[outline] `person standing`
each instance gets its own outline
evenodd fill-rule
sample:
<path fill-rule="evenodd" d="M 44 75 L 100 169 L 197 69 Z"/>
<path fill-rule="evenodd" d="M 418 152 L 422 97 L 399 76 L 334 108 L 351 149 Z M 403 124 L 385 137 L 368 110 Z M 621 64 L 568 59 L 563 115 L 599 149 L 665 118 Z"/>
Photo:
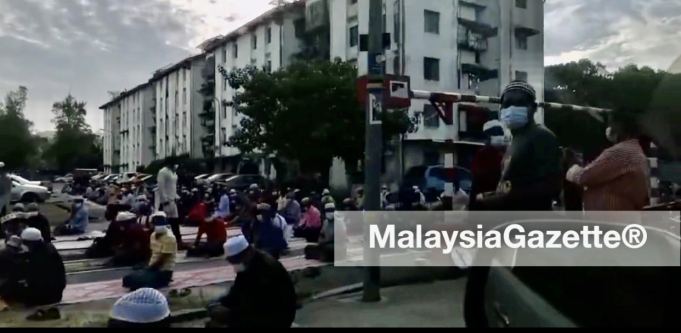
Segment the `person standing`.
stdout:
<path fill-rule="evenodd" d="M 171 282 L 178 249 L 176 240 L 168 229 L 168 222 L 164 212 L 158 212 L 152 216 L 151 220 L 154 227 L 154 231 L 150 238 L 151 257 L 147 268 L 124 277 L 123 282 L 123 287 L 135 290 L 142 288 L 163 288 L 168 286 Z"/>
<path fill-rule="evenodd" d="M 177 172 L 179 166 L 168 162 L 158 173 L 157 177 L 158 187 L 157 199 L 158 205 L 157 210 L 163 211 L 166 215 L 167 220 L 170 225 L 179 249 L 183 249 L 182 238 L 180 227 L 180 218 L 177 203 L 179 197 L 177 193 L 177 183 L 178 179 Z"/>
<path fill-rule="evenodd" d="M 1 217 L 9 213 L 9 207 L 11 200 L 12 182 L 7 173 L 4 162 L 0 162 L 0 217 Z"/>
<path fill-rule="evenodd" d="M 294 286 L 289 273 L 283 265 L 266 253 L 252 247 L 244 236 L 240 236 L 229 239 L 224 247 L 228 263 L 233 266 L 236 273 L 236 278 L 228 294 L 209 306 L 208 310 L 211 321 L 205 326 L 210 327 L 261 328 L 290 328 L 295 318 L 297 298 Z"/>
<path fill-rule="evenodd" d="M 513 211 L 551 211 L 553 207 L 553 202 L 560 194 L 562 181 L 561 172 L 561 151 L 556 137 L 551 131 L 535 122 L 534 117 L 537 110 L 536 93 L 534 88 L 526 82 L 517 80 L 510 83 L 505 89 L 501 98 L 502 107 L 501 114 L 501 121 L 512 131 L 513 139 L 502 163 L 503 167 L 501 181 L 495 193 L 478 194 L 476 200 L 480 205 L 480 210 Z"/>
<path fill-rule="evenodd" d="M 635 211 L 642 210 L 649 202 L 649 179 L 650 172 L 647 159 L 638 141 L 639 132 L 637 117 L 632 111 L 622 110 L 612 114 L 611 126 L 606 130 L 606 136 L 614 145 L 606 150 L 594 161 L 585 167 L 575 165 L 567 172 L 566 179 L 585 188 L 583 200 L 585 211 Z"/>
<path fill-rule="evenodd" d="M 478 194 L 490 193 L 495 191 L 500 181 L 502 169 L 502 162 L 506 146 L 506 141 L 505 134 L 502 123 L 497 120 L 493 120 L 484 124 L 483 129 L 485 137 L 485 146 L 476 153 L 473 159 L 471 169 L 473 181 L 470 197 L 469 206 L 469 210 L 478 210 L 477 199 Z"/>

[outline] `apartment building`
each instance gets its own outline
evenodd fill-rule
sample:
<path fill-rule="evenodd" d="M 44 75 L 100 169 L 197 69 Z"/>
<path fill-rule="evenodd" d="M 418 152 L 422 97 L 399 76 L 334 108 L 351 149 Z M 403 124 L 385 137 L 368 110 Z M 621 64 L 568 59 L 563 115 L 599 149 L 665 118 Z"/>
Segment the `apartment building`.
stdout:
<path fill-rule="evenodd" d="M 203 158 L 202 140 L 210 133 L 201 126 L 200 115 L 203 108 L 204 98 L 200 91 L 203 84 L 203 69 L 205 65 L 205 56 L 201 54 L 187 58 L 179 62 L 156 71 L 149 83 L 154 94 L 153 113 L 155 124 L 150 129 L 154 136 L 155 159 L 162 159 L 172 156 L 188 155 L 193 158 Z"/>
<path fill-rule="evenodd" d="M 497 96 L 510 81 L 516 79 L 526 80 L 536 88 L 539 100 L 543 100 L 544 67 L 543 44 L 543 0 L 383 0 L 383 30 L 391 35 L 390 44 L 385 53 L 384 72 L 388 74 L 407 75 L 411 80 L 411 88 L 415 90 L 457 92 Z M 411 166 L 442 164 L 444 159 L 444 153 L 453 147 L 443 145 L 450 138 L 457 143 L 458 164 L 465 167 L 469 166 L 483 123 L 499 106 L 490 105 L 486 108 L 468 105 L 457 105 L 455 126 L 446 126 L 440 119 L 436 110 L 426 101 L 413 100 L 409 113 L 418 123 L 418 130 L 405 136 L 403 142 L 395 142 L 387 147 L 386 166 L 390 178 L 398 178 Z M 360 35 L 369 33 L 369 0 L 308 0 L 308 13 L 328 13 L 328 32 L 330 36 L 330 57 L 356 62 L 360 75 L 368 73 L 367 53 L 359 51 Z M 537 121 L 543 122 L 543 113 L 537 115 Z"/>
<path fill-rule="evenodd" d="M 210 70 L 206 68 L 207 81 L 212 79 L 214 87 L 213 106 L 215 113 L 214 121 L 215 135 L 214 139 L 215 149 L 215 156 L 223 161 L 222 169 L 235 171 L 241 160 L 241 152 L 237 149 L 226 144 L 238 128 L 242 118 L 234 109 L 231 104 L 236 90 L 229 86 L 228 82 L 223 74 L 234 70 L 253 66 L 271 71 L 275 71 L 290 64 L 301 50 L 302 44 L 301 38 L 304 32 L 305 24 L 304 2 L 299 1 L 281 5 L 270 10 L 227 35 L 214 38 L 203 43 L 200 47 L 204 50 L 208 64 L 214 64 L 214 68 Z"/>
<path fill-rule="evenodd" d="M 103 144 L 105 172 L 133 172 L 140 166 L 144 166 L 153 161 L 153 155 L 149 148 L 153 141 L 153 137 L 146 128 L 152 123 L 152 118 L 147 111 L 153 101 L 153 93 L 150 88 L 149 84 L 145 83 L 120 94 L 108 103 L 99 108 L 104 111 L 104 133 Z"/>

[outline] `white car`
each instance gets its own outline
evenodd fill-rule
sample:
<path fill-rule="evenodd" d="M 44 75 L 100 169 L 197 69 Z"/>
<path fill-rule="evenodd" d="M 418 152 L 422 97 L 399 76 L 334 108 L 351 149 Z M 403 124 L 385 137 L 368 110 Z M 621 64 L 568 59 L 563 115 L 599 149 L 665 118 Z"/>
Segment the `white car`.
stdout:
<path fill-rule="evenodd" d="M 9 175 L 9 176 L 12 181 L 24 185 L 35 185 L 40 186 L 42 185 L 41 181 L 34 181 L 28 180 L 20 176 L 12 174 Z"/>
<path fill-rule="evenodd" d="M 52 194 L 46 187 L 37 185 L 25 184 L 21 184 L 15 181 L 12 181 L 11 202 L 43 202 L 50 198 L 51 194 Z"/>

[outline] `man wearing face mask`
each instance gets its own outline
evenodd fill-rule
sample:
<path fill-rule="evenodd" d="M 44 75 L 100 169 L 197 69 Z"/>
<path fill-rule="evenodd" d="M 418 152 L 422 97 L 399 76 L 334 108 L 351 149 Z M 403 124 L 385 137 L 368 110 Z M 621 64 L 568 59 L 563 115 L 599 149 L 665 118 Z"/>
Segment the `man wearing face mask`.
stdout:
<path fill-rule="evenodd" d="M 242 234 L 257 248 L 269 254 L 278 260 L 282 252 L 288 248 L 288 245 L 285 236 L 285 226 L 280 225 L 279 220 L 274 218 L 271 207 L 267 204 L 257 204 L 256 220 L 249 223 L 245 223 L 242 227 Z"/>
<path fill-rule="evenodd" d="M 74 203 L 72 207 L 72 215 L 70 219 L 64 224 L 55 228 L 54 233 L 55 236 L 73 235 L 81 235 L 85 233 L 87 229 L 89 222 L 89 212 L 85 204 L 83 197 L 78 197 L 74 199 Z"/>
<path fill-rule="evenodd" d="M 335 204 L 331 203 L 325 206 L 325 219 L 320 234 L 318 244 L 307 246 L 304 251 L 306 259 L 311 260 L 319 260 L 323 262 L 333 262 L 335 259 L 335 245 L 338 245 L 339 250 L 345 249 L 345 243 L 347 231 L 345 229 L 346 227 L 342 221 L 336 221 L 335 216 L 336 209 Z M 339 234 L 336 233 L 336 229 L 343 232 Z M 341 260 L 346 256 L 342 255 L 342 257 L 337 259 Z"/>
<path fill-rule="evenodd" d="M 476 153 L 473 159 L 471 169 L 473 182 L 469 200 L 469 210 L 478 210 L 478 206 L 476 197 L 480 194 L 487 193 L 495 191 L 500 180 L 502 171 L 501 166 L 504 152 L 506 148 L 506 138 L 502 123 L 498 119 L 484 123 L 483 130 L 486 139 L 485 146 Z"/>
<path fill-rule="evenodd" d="M 640 134 L 638 127 L 638 120 L 634 112 L 627 110 L 620 110 L 613 113 L 610 126 L 606 132 L 606 137 L 614 144 L 611 148 L 607 149 L 594 161 L 586 167 L 575 165 L 568 171 L 566 179 L 571 182 L 584 187 L 585 191 L 583 195 L 584 209 L 588 211 L 635 211 L 642 210 L 649 202 L 649 176 L 650 172 L 647 159 L 637 139 Z"/>
<path fill-rule="evenodd" d="M 553 207 L 553 201 L 560 194 L 561 186 L 561 153 L 556 136 L 549 130 L 535 122 L 534 115 L 537 110 L 536 93 L 533 87 L 524 81 L 512 81 L 504 91 L 501 98 L 502 107 L 500 120 L 512 131 L 513 139 L 504 159 L 501 181 L 495 193 L 478 194 L 476 199 L 481 210 L 535 211 L 551 211 Z"/>
<path fill-rule="evenodd" d="M 178 180 L 177 171 L 179 166 L 169 161 L 158 173 L 157 177 L 158 187 L 157 198 L 158 210 L 163 211 L 166 215 L 174 236 L 180 249 L 184 248 L 182 241 L 179 223 L 180 223 L 180 218 L 177 201 L 180 198 L 177 193 L 177 184 Z"/>
<path fill-rule="evenodd" d="M 151 256 L 148 267 L 123 278 L 123 286 L 134 291 L 141 288 L 152 288 L 157 289 L 167 287 L 171 281 L 178 251 L 175 237 L 170 233 L 166 216 L 164 212 L 159 212 L 151 216 L 152 223 L 154 227 L 154 231 L 150 238 Z"/>
<path fill-rule="evenodd" d="M 301 206 L 295 198 L 294 192 L 291 192 L 286 195 L 285 203 L 283 204 L 283 208 L 279 212 L 286 220 L 289 224 L 293 225 L 297 225 L 299 223 L 301 216 Z"/>
<path fill-rule="evenodd" d="M 225 243 L 224 250 L 227 255 L 227 261 L 233 266 L 236 273 L 236 278 L 228 294 L 209 306 L 208 310 L 211 321 L 205 326 L 214 328 L 219 327 L 254 328 L 290 328 L 295 318 L 296 310 L 296 294 L 294 286 L 289 274 L 282 264 L 267 254 L 251 247 L 246 238 L 241 235 L 230 239 Z"/>

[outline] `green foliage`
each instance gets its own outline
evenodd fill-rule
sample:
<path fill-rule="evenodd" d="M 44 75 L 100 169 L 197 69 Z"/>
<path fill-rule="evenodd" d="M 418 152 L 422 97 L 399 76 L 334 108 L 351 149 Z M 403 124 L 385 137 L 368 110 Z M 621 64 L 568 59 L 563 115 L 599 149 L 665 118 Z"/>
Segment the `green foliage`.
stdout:
<path fill-rule="evenodd" d="M 681 76 L 634 65 L 624 67 L 611 74 L 607 73 L 603 65 L 585 59 L 576 62 L 546 67 L 546 101 L 569 104 L 586 105 L 611 109 L 617 112 L 624 110 L 634 110 L 638 112 L 646 135 L 652 137 L 668 152 L 677 156 L 681 156 L 681 131 L 678 125 L 681 120 Z M 606 125 L 597 122 L 585 113 L 549 110 L 546 115 L 546 123 L 558 136 L 563 145 L 572 147 L 587 153 L 598 151 L 606 145 L 604 134 Z"/>
<path fill-rule="evenodd" d="M 87 113 L 85 108 L 87 103 L 78 101 L 73 96 L 69 95 L 64 100 L 54 103 L 52 110 L 55 116 L 53 121 L 56 126 L 57 132 L 51 146 L 45 151 L 44 156 L 46 160 L 52 161 L 57 169 L 62 172 L 68 172 L 78 168 L 91 168 L 102 169 L 102 157 L 101 137 L 93 133 L 85 119 Z"/>
<path fill-rule="evenodd" d="M 297 62 L 279 71 L 272 73 L 251 67 L 224 74 L 232 88 L 240 90 L 232 99 L 236 111 L 245 116 L 241 123 L 241 127 L 230 139 L 228 144 L 247 154 L 255 152 L 273 153 L 289 160 L 296 161 L 304 173 L 320 172 L 326 174 L 334 157 L 342 158 L 347 162 L 354 163 L 363 157 L 365 130 L 365 113 L 357 101 L 356 90 L 357 69 L 350 63 L 338 60 L 332 61 L 311 60 L 304 62 Z M 408 119 L 400 113 L 386 117 L 385 133 L 387 137 L 406 132 L 409 127 Z"/>
<path fill-rule="evenodd" d="M 15 91 L 7 93 L 4 104 L 0 102 L 0 161 L 2 161 L 11 169 L 18 169 L 28 167 L 31 161 L 35 161 L 35 155 L 37 151 L 37 142 L 30 130 L 32 123 L 25 118 L 23 112 L 27 101 L 28 89 L 22 86 Z"/>

